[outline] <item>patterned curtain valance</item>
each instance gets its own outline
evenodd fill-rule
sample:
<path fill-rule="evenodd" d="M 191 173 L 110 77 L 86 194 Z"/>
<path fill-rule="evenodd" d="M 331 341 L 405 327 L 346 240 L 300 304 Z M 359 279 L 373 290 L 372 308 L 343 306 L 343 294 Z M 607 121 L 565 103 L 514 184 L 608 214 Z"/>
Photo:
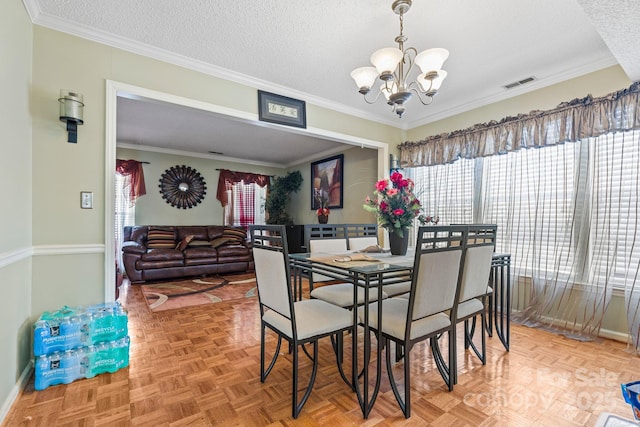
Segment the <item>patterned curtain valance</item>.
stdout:
<path fill-rule="evenodd" d="M 220 169 L 219 179 L 216 198 L 221 202 L 222 206 L 226 206 L 228 203 L 226 191 L 231 189 L 231 184 L 239 182 L 244 182 L 245 184 L 249 184 L 253 183 L 261 187 L 269 185 L 271 176 L 252 173 L 232 171 L 224 169 Z"/>
<path fill-rule="evenodd" d="M 466 129 L 428 137 L 420 141 L 414 142 L 407 141 L 399 145 L 401 164 L 408 167 L 425 166 L 450 163 L 460 158 L 474 158 L 501 154 L 525 148 L 543 147 L 602 135 L 607 133 L 640 129 L 640 82 L 635 82 L 628 88 L 596 99 L 591 96 L 562 103 L 552 110 L 532 112 L 476 125 Z"/>
<path fill-rule="evenodd" d="M 116 159 L 116 173 L 121 175 L 130 177 L 129 199 L 131 206 L 135 205 L 136 200 L 141 196 L 146 194 L 146 189 L 144 176 L 143 163 L 135 160 L 128 160 Z"/>

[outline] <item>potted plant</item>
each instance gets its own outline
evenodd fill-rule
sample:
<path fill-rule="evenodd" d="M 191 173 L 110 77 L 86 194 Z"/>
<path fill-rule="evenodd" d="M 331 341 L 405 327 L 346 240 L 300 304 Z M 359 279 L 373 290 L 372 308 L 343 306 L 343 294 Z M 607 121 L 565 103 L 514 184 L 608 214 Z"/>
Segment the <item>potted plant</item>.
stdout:
<path fill-rule="evenodd" d="M 298 171 L 293 171 L 282 177 L 275 177 L 269 189 L 265 205 L 265 208 L 268 215 L 267 224 L 272 224 L 293 225 L 293 219 L 286 213 L 286 207 L 290 199 L 290 194 L 298 191 L 303 180 L 301 173 Z"/>

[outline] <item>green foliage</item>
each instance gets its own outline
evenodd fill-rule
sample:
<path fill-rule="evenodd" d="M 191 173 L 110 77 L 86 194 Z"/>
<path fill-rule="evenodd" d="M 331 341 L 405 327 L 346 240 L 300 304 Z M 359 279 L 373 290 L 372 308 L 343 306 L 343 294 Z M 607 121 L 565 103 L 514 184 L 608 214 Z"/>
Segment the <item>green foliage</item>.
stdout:
<path fill-rule="evenodd" d="M 284 177 L 275 177 L 270 188 L 266 201 L 265 208 L 268 214 L 267 224 L 274 224 L 293 225 L 293 220 L 286 212 L 286 207 L 290 199 L 290 194 L 298 191 L 303 181 L 302 174 L 298 171 L 294 171 L 289 173 Z"/>

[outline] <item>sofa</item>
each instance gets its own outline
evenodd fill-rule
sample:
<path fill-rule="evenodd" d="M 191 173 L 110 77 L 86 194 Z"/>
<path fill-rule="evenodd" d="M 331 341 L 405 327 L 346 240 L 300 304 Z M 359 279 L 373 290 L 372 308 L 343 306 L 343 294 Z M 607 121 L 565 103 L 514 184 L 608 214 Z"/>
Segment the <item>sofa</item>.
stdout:
<path fill-rule="evenodd" d="M 202 226 L 163 226 L 141 225 L 124 227 L 122 251 L 124 268 L 131 283 L 138 283 L 187 277 L 253 271 L 254 267 L 252 251 L 244 228 L 214 225 Z"/>

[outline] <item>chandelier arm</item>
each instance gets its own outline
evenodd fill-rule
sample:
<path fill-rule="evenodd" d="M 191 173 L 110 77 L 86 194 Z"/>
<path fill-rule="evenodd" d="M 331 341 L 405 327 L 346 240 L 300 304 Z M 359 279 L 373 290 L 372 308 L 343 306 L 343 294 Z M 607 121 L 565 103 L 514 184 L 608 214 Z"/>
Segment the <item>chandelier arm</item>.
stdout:
<path fill-rule="evenodd" d="M 367 99 L 367 95 L 372 92 L 368 92 L 368 93 L 363 95 L 363 97 L 366 103 L 369 104 L 374 104 L 378 99 L 382 93 L 382 92 L 378 90 L 377 93 L 377 94 L 373 100 L 371 100 Z"/>
<path fill-rule="evenodd" d="M 404 70 L 404 76 L 402 76 L 403 83 L 406 82 L 406 79 L 410 74 L 414 67 L 415 61 L 414 63 L 415 58 L 417 55 L 417 50 L 413 47 L 408 47 L 403 53 L 403 62 L 405 58 L 407 58 L 409 67 L 405 72 Z M 410 53 L 414 53 L 411 56 Z M 409 86 L 408 84 L 407 87 Z"/>
<path fill-rule="evenodd" d="M 428 105 L 432 103 L 433 101 L 433 96 L 430 96 L 418 89 L 417 84 L 416 82 L 411 82 L 408 88 L 406 88 L 410 91 L 415 93 L 420 101 L 423 105 Z M 422 99 L 424 95 L 425 99 Z"/>

